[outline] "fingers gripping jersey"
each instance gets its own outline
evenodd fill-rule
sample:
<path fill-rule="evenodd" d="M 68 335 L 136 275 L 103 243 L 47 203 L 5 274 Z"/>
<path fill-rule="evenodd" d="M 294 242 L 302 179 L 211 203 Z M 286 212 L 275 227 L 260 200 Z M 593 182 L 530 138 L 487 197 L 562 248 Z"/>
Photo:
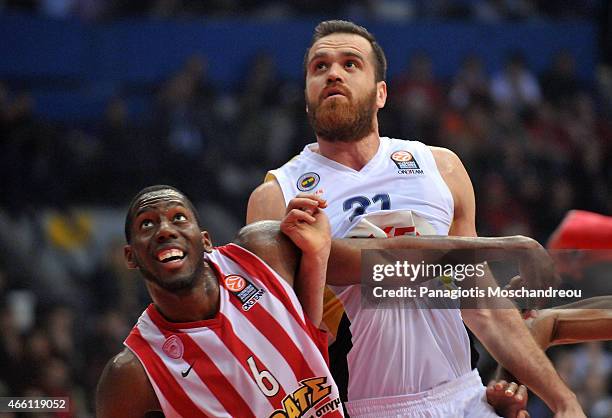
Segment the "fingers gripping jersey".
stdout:
<path fill-rule="evenodd" d="M 328 159 L 313 151 L 317 144 L 307 145 L 300 154 L 279 169 L 271 171 L 267 179 L 277 179 L 287 204 L 297 193 L 322 191 L 329 206 L 324 210 L 329 217 L 334 237 L 380 237 L 406 235 L 447 235 L 453 218 L 453 200 L 449 189 L 439 173 L 433 155 L 428 147 L 420 142 L 381 138 L 380 146 L 375 156 L 359 172 Z M 351 323 L 352 347 L 347 358 L 349 371 L 348 400 L 401 395 L 425 391 L 471 371 L 469 341 L 459 310 L 399 309 L 361 309 L 359 286 L 330 287 L 341 302 Z M 342 315 L 326 312 L 323 316 L 327 326 L 333 332 Z"/>
<path fill-rule="evenodd" d="M 212 319 L 187 323 L 171 323 L 165 320 L 151 304 L 143 314 L 125 342 L 143 365 L 166 417 L 274 417 L 321 416 L 342 417 L 338 392 L 326 363 L 326 335 L 312 325 L 304 313 L 292 288 L 257 256 L 236 245 L 231 244 L 206 255 L 220 280 L 220 310 Z"/>

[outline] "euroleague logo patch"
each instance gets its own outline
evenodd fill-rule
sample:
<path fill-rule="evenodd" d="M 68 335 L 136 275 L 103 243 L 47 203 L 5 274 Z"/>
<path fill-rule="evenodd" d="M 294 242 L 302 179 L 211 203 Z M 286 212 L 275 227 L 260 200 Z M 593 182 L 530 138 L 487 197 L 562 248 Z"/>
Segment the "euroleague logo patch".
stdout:
<path fill-rule="evenodd" d="M 242 305 L 242 309 L 246 311 L 250 310 L 259 300 L 265 294 L 265 289 L 259 289 L 248 280 L 240 275 L 234 274 L 225 276 L 223 282 L 226 289 L 239 300 Z"/>
<path fill-rule="evenodd" d="M 297 187 L 300 191 L 304 192 L 309 191 L 315 188 L 318 184 L 320 180 L 320 176 L 314 172 L 309 172 L 300 176 L 297 181 Z"/>
<path fill-rule="evenodd" d="M 398 171 L 399 174 L 423 174 L 424 172 L 420 168 L 418 163 L 414 157 L 412 153 L 404 150 L 399 150 L 401 151 L 396 151 L 391 154 L 390 158 L 396 165 L 399 170 Z"/>
<path fill-rule="evenodd" d="M 234 292 L 239 292 L 245 288 L 246 286 L 246 280 L 240 276 L 238 275 L 230 275 L 224 278 L 226 287 L 231 291 Z"/>

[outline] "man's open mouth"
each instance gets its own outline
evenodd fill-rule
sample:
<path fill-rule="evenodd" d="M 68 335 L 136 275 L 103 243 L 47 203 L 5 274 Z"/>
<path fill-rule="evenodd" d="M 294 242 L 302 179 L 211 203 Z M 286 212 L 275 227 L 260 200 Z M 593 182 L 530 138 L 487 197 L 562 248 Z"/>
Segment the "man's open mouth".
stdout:
<path fill-rule="evenodd" d="M 181 249 L 171 248 L 173 249 L 168 249 L 160 251 L 157 255 L 157 260 L 163 263 L 169 263 L 179 261 L 185 258 L 185 254 Z"/>
<path fill-rule="evenodd" d="M 326 98 L 327 98 L 335 96 L 345 96 L 345 94 L 340 90 L 333 89 L 328 92 L 327 91 Z"/>

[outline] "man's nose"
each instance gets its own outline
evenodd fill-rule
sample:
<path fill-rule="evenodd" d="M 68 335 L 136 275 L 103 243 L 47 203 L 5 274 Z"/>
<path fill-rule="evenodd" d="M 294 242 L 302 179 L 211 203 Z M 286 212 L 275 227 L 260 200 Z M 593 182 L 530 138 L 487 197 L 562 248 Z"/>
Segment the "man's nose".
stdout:
<path fill-rule="evenodd" d="M 343 81 L 342 74 L 342 66 L 338 63 L 333 63 L 330 67 L 328 72 L 327 83 L 341 82 Z"/>
<path fill-rule="evenodd" d="M 172 223 L 167 220 L 161 220 L 156 236 L 158 242 L 163 242 L 169 239 L 177 238 L 177 234 L 175 229 Z"/>

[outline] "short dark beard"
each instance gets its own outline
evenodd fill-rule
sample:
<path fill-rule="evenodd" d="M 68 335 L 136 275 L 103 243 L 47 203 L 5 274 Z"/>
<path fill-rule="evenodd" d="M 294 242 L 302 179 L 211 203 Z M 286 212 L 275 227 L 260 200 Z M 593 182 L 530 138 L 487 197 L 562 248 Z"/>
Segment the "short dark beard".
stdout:
<path fill-rule="evenodd" d="M 335 100 L 319 104 L 308 101 L 308 119 L 318 138 L 333 142 L 357 142 L 371 133 L 374 129 L 373 123 L 376 110 L 375 104 L 377 91 L 375 87 L 371 93 L 367 95 L 364 99 L 356 103 L 339 103 Z"/>

